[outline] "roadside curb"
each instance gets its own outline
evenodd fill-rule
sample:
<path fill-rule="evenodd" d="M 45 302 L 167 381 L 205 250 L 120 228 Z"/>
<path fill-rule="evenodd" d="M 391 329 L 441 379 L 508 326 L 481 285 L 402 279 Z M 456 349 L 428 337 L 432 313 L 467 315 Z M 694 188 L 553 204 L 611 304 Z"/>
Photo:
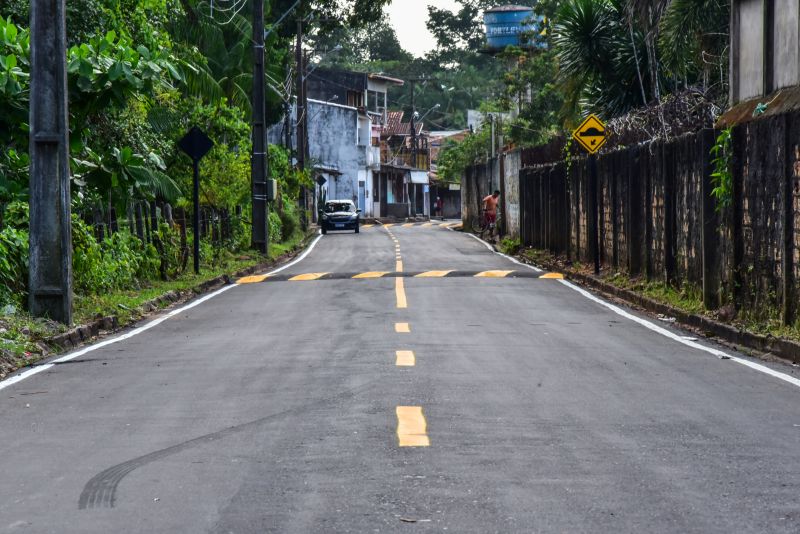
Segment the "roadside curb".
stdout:
<path fill-rule="evenodd" d="M 768 335 L 756 334 L 710 318 L 702 315 L 687 312 L 644 296 L 634 291 L 617 287 L 593 276 L 565 269 L 549 262 L 537 262 L 537 265 L 553 272 L 561 273 L 568 279 L 592 288 L 607 297 L 614 297 L 649 312 L 674 317 L 676 323 L 699 331 L 706 337 L 716 337 L 737 349 L 741 346 L 800 364 L 800 343 Z M 532 265 L 531 261 L 519 255 L 514 255 L 518 261 Z"/>
<path fill-rule="evenodd" d="M 191 289 L 179 291 L 169 291 L 143 303 L 133 310 L 141 314 L 140 318 L 125 324 L 119 324 L 118 316 L 107 316 L 99 318 L 87 324 L 79 325 L 63 333 L 43 339 L 42 343 L 54 351 L 47 356 L 61 352 L 78 348 L 101 335 L 114 333 L 135 323 L 151 313 L 164 310 L 176 304 L 185 302 L 223 286 L 231 284 L 238 278 L 255 274 L 289 261 L 305 250 L 311 240 L 316 236 L 316 232 L 311 232 L 290 251 L 273 260 L 268 261 L 228 274 L 226 273 L 200 283 Z"/>

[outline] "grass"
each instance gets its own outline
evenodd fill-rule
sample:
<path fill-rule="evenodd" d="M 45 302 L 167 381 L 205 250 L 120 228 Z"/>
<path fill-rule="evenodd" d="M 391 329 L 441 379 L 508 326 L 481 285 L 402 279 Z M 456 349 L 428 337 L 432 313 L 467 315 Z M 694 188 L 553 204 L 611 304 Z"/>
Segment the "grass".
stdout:
<path fill-rule="evenodd" d="M 236 254 L 226 254 L 215 263 L 201 263 L 200 273 L 195 275 L 191 268 L 177 279 L 168 281 L 154 280 L 143 283 L 141 287 L 95 295 L 75 295 L 72 321 L 77 325 L 85 324 L 99 317 L 116 316 L 119 325 L 123 326 L 141 318 L 140 305 L 171 291 L 179 292 L 193 289 L 208 281 L 225 274 L 231 275 L 238 271 L 266 262 L 267 258 L 253 250 Z M 47 354 L 48 348 L 43 342 L 47 338 L 66 331 L 67 327 L 51 320 L 32 317 L 23 311 L 9 316 L 0 316 L 0 379 L 17 369 L 35 362 Z M 296 249 L 307 237 L 299 230 L 289 239 L 282 243 L 269 244 L 269 259 L 275 259 Z"/>

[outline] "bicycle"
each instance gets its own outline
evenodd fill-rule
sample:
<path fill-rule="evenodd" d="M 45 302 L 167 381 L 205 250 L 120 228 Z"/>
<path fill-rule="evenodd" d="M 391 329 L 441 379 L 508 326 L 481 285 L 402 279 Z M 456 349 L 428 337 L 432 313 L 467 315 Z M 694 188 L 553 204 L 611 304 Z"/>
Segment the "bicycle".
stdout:
<path fill-rule="evenodd" d="M 487 230 L 489 233 L 489 241 L 494 240 L 496 228 L 496 222 L 487 223 L 487 220 L 485 214 L 486 210 L 481 208 L 480 214 L 474 217 L 471 224 L 471 228 L 474 234 L 478 235 L 482 240 Z"/>

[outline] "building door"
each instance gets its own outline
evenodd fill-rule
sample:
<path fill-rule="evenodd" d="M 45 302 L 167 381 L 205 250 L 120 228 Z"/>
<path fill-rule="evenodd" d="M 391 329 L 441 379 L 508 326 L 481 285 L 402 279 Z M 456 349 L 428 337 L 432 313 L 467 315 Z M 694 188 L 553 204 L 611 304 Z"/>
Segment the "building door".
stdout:
<path fill-rule="evenodd" d="M 358 208 L 365 214 L 366 192 L 366 185 L 364 181 L 359 181 L 358 186 Z"/>

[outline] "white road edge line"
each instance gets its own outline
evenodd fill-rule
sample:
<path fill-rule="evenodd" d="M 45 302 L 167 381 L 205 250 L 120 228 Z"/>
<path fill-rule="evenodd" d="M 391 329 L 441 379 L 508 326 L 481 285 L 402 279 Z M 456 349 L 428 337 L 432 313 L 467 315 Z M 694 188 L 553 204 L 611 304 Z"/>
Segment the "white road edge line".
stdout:
<path fill-rule="evenodd" d="M 498 251 L 493 248 L 490 244 L 471 233 L 466 232 L 466 235 L 468 235 L 484 245 L 491 251 L 496 254 L 510 261 L 515 264 L 522 266 L 535 271 L 536 272 L 543 272 L 542 270 L 536 267 L 519 261 L 512 257 Z"/>
<path fill-rule="evenodd" d="M 225 292 L 239 286 L 231 284 L 198 299 L 180 308 L 175 309 L 156 319 L 119 336 L 102 341 L 56 359 L 50 363 L 36 366 L 0 382 L 0 391 L 17 383 L 29 377 L 49 369 L 57 364 L 69 361 L 99 349 L 133 337 L 154 327 L 175 316 L 199 305 Z M 298 258 L 266 274 L 276 274 L 295 265 L 307 257 L 322 237 L 321 233 Z"/>
<path fill-rule="evenodd" d="M 775 370 L 763 365 L 738 357 L 717 349 L 703 345 L 687 339 L 647 320 L 634 315 L 613 304 L 609 303 L 598 297 L 566 280 L 557 280 L 562 284 L 576 291 L 585 297 L 607 308 L 621 316 L 637 323 L 648 329 L 692 348 L 709 353 L 723 359 L 729 359 L 735 362 L 789 383 L 800 388 L 800 380 L 787 374 Z"/>

